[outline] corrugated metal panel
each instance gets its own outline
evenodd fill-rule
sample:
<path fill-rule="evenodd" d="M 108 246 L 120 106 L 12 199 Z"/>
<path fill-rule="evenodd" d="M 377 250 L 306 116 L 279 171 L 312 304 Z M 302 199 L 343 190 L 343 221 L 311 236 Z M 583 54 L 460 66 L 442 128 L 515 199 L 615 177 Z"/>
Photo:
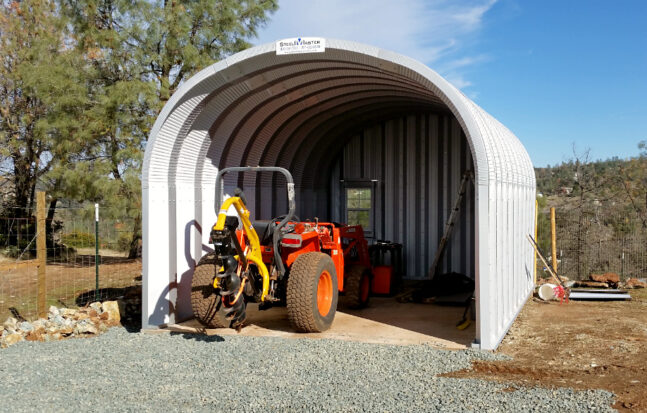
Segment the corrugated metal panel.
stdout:
<path fill-rule="evenodd" d="M 532 164 L 520 141 L 505 127 L 432 70 L 421 63 L 401 55 L 357 43 L 327 39 L 326 53 L 276 56 L 273 43 L 250 49 L 219 62 L 188 80 L 166 104 L 152 130 L 144 159 L 143 180 L 145 325 L 156 325 L 168 320 L 173 308 L 181 313 L 187 306 L 181 288 L 173 292 L 179 278 L 190 277 L 190 260 L 179 251 L 192 251 L 196 260 L 204 247 L 186 243 L 180 232 L 192 214 L 199 225 L 213 218 L 208 212 L 215 171 L 224 164 L 272 164 L 290 167 L 302 190 L 304 212 L 331 215 L 338 207 L 327 200 L 336 194 L 330 172 L 336 158 L 329 155 L 342 147 L 354 129 L 362 141 L 359 170 L 351 171 L 362 176 L 381 174 L 390 184 L 378 189 L 384 193 L 380 225 L 397 239 L 416 241 L 414 249 L 421 257 L 435 245 L 463 169 L 474 163 L 477 190 L 466 201 L 474 212 L 473 218 L 462 218 L 460 227 L 469 228 L 453 241 L 445 269 L 453 269 L 455 263 L 474 268 L 477 285 L 477 339 L 483 348 L 495 348 L 531 289 L 532 250 L 522 238 L 533 226 L 535 182 Z M 284 198 L 269 196 L 277 180 L 265 177 L 253 195 L 261 215 L 284 209 Z M 453 117 L 407 116 L 394 119 L 394 114 L 410 108 L 416 114 L 423 110 L 447 110 Z M 408 271 L 419 275 L 429 263 L 421 258 L 411 262 Z M 169 260 L 153 260 L 163 244 L 169 247 Z M 377 122 L 375 118 L 387 119 L 390 104 L 394 120 Z M 187 237 L 204 240 L 205 234 Z M 176 204 L 178 196 L 186 200 Z M 252 178 L 244 183 L 254 185 Z"/>
<path fill-rule="evenodd" d="M 462 175 L 468 169 L 473 169 L 473 164 L 464 134 L 453 116 L 440 114 L 419 114 L 387 120 L 366 128 L 350 139 L 343 149 L 343 161 L 337 164 L 329 188 L 341 187 L 340 180 L 351 181 L 376 180 L 375 192 L 375 239 L 385 239 L 403 244 L 407 264 L 406 277 L 413 279 L 426 279 L 445 224 L 458 193 L 458 189 Z M 461 213 L 440 270 L 446 272 L 455 271 L 474 278 L 474 247 L 473 243 L 474 219 L 473 186 L 470 185 L 461 209 Z M 340 195 L 337 191 L 333 199 L 334 220 L 344 221 L 342 214 L 343 206 L 339 202 Z"/>

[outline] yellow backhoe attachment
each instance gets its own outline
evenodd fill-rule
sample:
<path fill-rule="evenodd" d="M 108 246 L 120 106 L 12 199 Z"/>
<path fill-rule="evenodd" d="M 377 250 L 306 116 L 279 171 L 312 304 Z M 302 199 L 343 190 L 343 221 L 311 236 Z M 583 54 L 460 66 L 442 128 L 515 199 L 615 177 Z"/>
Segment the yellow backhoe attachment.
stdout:
<path fill-rule="evenodd" d="M 225 200 L 220 208 L 217 221 L 212 230 L 221 231 L 224 229 L 227 212 L 232 205 L 233 205 L 242 223 L 244 232 L 247 237 L 249 244 L 245 254 L 245 258 L 256 265 L 262 278 L 262 290 L 261 301 L 264 301 L 269 291 L 269 272 L 262 260 L 262 252 L 259 237 L 254 228 L 249 218 L 250 214 L 241 198 L 234 196 Z M 217 277 L 213 286 L 217 288 Z M 240 262 L 240 257 L 236 256 L 235 258 Z"/>

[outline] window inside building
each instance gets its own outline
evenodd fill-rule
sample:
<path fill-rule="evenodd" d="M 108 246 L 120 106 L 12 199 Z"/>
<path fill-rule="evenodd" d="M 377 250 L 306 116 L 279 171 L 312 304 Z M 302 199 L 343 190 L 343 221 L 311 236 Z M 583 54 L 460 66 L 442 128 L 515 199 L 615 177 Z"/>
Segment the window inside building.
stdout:
<path fill-rule="evenodd" d="M 346 221 L 348 225 L 361 225 L 366 233 L 369 237 L 372 233 L 372 189 L 366 187 L 362 188 L 350 187 L 346 187 Z"/>

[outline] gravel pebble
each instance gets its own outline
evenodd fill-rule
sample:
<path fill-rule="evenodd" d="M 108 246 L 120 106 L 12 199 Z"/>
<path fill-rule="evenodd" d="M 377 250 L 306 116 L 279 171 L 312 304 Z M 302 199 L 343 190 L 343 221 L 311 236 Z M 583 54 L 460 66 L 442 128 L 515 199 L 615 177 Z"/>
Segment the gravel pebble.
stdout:
<path fill-rule="evenodd" d="M 414 411 L 471 412 L 612 411 L 613 395 L 607 391 L 589 390 L 527 388 L 479 380 L 436 377 L 441 373 L 467 368 L 473 359 L 502 359 L 497 355 L 473 350 L 459 351 L 439 350 L 427 345 L 407 346 L 383 345 L 331 340 L 263 338 L 232 336 L 225 337 L 178 334 L 147 335 L 127 332 L 120 328 L 114 328 L 95 338 L 42 343 L 23 342 L 0 352 L 0 411 L 120 411 L 129 412 L 152 411 L 237 411 L 254 412 L 315 411 L 375 412 Z"/>

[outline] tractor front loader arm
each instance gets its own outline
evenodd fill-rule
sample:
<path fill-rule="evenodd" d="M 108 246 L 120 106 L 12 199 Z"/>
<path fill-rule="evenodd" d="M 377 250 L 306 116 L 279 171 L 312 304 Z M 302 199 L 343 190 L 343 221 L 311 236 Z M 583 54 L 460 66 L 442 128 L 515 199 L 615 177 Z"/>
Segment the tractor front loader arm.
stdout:
<path fill-rule="evenodd" d="M 231 206 L 233 206 L 241 220 L 243 226 L 243 230 L 247 237 L 249 244 L 249 248 L 246 254 L 243 252 L 244 256 L 240 257 L 242 251 L 238 251 L 238 259 L 252 262 L 256 265 L 262 278 L 262 290 L 261 301 L 265 301 L 264 300 L 269 291 L 269 272 L 262 260 L 262 252 L 259 237 L 254 228 L 249 218 L 250 214 L 241 196 L 235 196 L 227 199 L 223 202 L 220 208 L 217 221 L 213 228 L 216 233 L 224 231 L 227 216 L 227 212 Z"/>
<path fill-rule="evenodd" d="M 287 185 L 288 207 L 288 212 L 274 229 L 272 242 L 274 250 L 274 263 L 281 277 L 286 274 L 286 269 L 281 257 L 279 245 L 281 234 L 280 230 L 290 221 L 293 219 L 296 210 L 295 193 L 295 187 L 293 177 L 287 169 L 279 167 L 268 167 L 260 166 L 254 167 L 249 166 L 245 167 L 231 167 L 220 169 L 216 177 L 215 188 L 215 207 L 220 208 L 219 215 L 219 220 L 222 213 L 224 203 L 222 202 L 223 194 L 223 179 L 224 175 L 231 172 L 242 173 L 248 172 L 255 173 L 265 172 L 276 173 L 280 173 L 285 177 Z M 241 200 L 245 205 L 245 199 Z M 250 217 L 247 217 L 248 222 Z"/>

